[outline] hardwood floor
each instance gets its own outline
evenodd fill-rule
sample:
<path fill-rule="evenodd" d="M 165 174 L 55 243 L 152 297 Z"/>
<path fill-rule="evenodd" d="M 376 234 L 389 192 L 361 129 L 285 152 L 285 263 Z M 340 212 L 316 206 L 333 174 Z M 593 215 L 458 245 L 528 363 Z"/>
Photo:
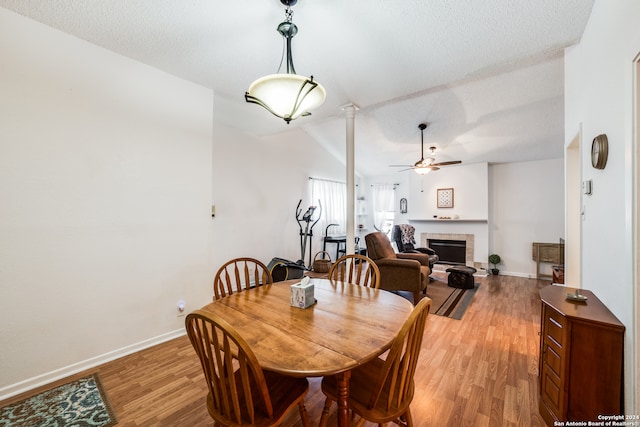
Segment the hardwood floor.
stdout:
<path fill-rule="evenodd" d="M 428 316 L 420 362 L 415 378 L 416 390 L 411 408 L 415 427 L 439 426 L 545 426 L 538 412 L 538 364 L 540 317 L 540 301 L 538 291 L 549 282 L 506 276 L 491 276 L 475 280 L 481 284 L 462 321 L 434 315 Z M 118 426 L 212 426 L 205 404 L 207 392 L 199 362 L 187 338 L 183 337 L 100 366 L 97 370 L 119 421 Z M 317 425 L 325 399 L 319 389 L 319 379 L 310 379 L 311 388 L 306 400 L 306 406 L 313 424 Z M 292 411 L 283 426 L 301 426 L 298 411 Z M 335 425 L 335 405 L 328 425 Z"/>

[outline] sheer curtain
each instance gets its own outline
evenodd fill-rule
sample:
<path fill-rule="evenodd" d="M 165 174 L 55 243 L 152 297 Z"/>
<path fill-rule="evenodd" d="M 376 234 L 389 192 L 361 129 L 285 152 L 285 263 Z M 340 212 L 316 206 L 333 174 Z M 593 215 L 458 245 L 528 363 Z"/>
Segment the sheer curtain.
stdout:
<path fill-rule="evenodd" d="M 346 184 L 341 182 L 311 178 L 311 197 L 314 205 L 319 200 L 322 207 L 322 215 L 317 225 L 319 226 L 321 231 L 317 235 L 324 235 L 325 228 L 330 224 L 339 224 L 336 226 L 332 226 L 328 231 L 330 235 L 346 235 Z"/>
<path fill-rule="evenodd" d="M 373 219 L 375 230 L 382 231 L 387 234 L 392 229 L 395 200 L 395 187 L 391 184 L 376 184 L 372 186 Z"/>

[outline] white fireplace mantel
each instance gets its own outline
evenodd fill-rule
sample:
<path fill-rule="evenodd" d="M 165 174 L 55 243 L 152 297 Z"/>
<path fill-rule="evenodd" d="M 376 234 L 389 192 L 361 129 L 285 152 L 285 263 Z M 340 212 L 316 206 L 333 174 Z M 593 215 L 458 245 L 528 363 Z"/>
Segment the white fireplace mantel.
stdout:
<path fill-rule="evenodd" d="M 445 222 L 476 223 L 486 223 L 489 221 L 486 219 L 438 219 L 434 218 L 432 219 L 409 219 L 409 222 Z"/>

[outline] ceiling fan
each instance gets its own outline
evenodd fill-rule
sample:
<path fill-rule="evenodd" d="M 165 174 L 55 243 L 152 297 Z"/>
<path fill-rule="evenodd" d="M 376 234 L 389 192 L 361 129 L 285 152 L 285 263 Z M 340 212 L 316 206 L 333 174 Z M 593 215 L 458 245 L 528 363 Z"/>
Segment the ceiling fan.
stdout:
<path fill-rule="evenodd" d="M 406 167 L 400 171 L 412 169 L 418 174 L 423 175 L 431 171 L 436 171 L 440 169 L 440 166 L 444 166 L 463 163 L 459 160 L 435 163 L 435 155 L 436 147 L 434 146 L 429 147 L 432 156 L 425 159 L 424 154 L 424 131 L 428 125 L 422 123 L 418 126 L 421 131 L 421 159 L 413 165 L 390 165 L 390 167 Z"/>

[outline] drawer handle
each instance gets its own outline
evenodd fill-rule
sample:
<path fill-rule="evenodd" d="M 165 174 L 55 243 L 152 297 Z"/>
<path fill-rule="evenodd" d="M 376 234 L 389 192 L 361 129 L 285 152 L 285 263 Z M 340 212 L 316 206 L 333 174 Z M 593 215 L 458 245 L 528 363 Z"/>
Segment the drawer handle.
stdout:
<path fill-rule="evenodd" d="M 550 317 L 549 316 L 549 320 L 559 328 L 562 329 L 562 325 L 559 323 L 554 319 Z"/>

